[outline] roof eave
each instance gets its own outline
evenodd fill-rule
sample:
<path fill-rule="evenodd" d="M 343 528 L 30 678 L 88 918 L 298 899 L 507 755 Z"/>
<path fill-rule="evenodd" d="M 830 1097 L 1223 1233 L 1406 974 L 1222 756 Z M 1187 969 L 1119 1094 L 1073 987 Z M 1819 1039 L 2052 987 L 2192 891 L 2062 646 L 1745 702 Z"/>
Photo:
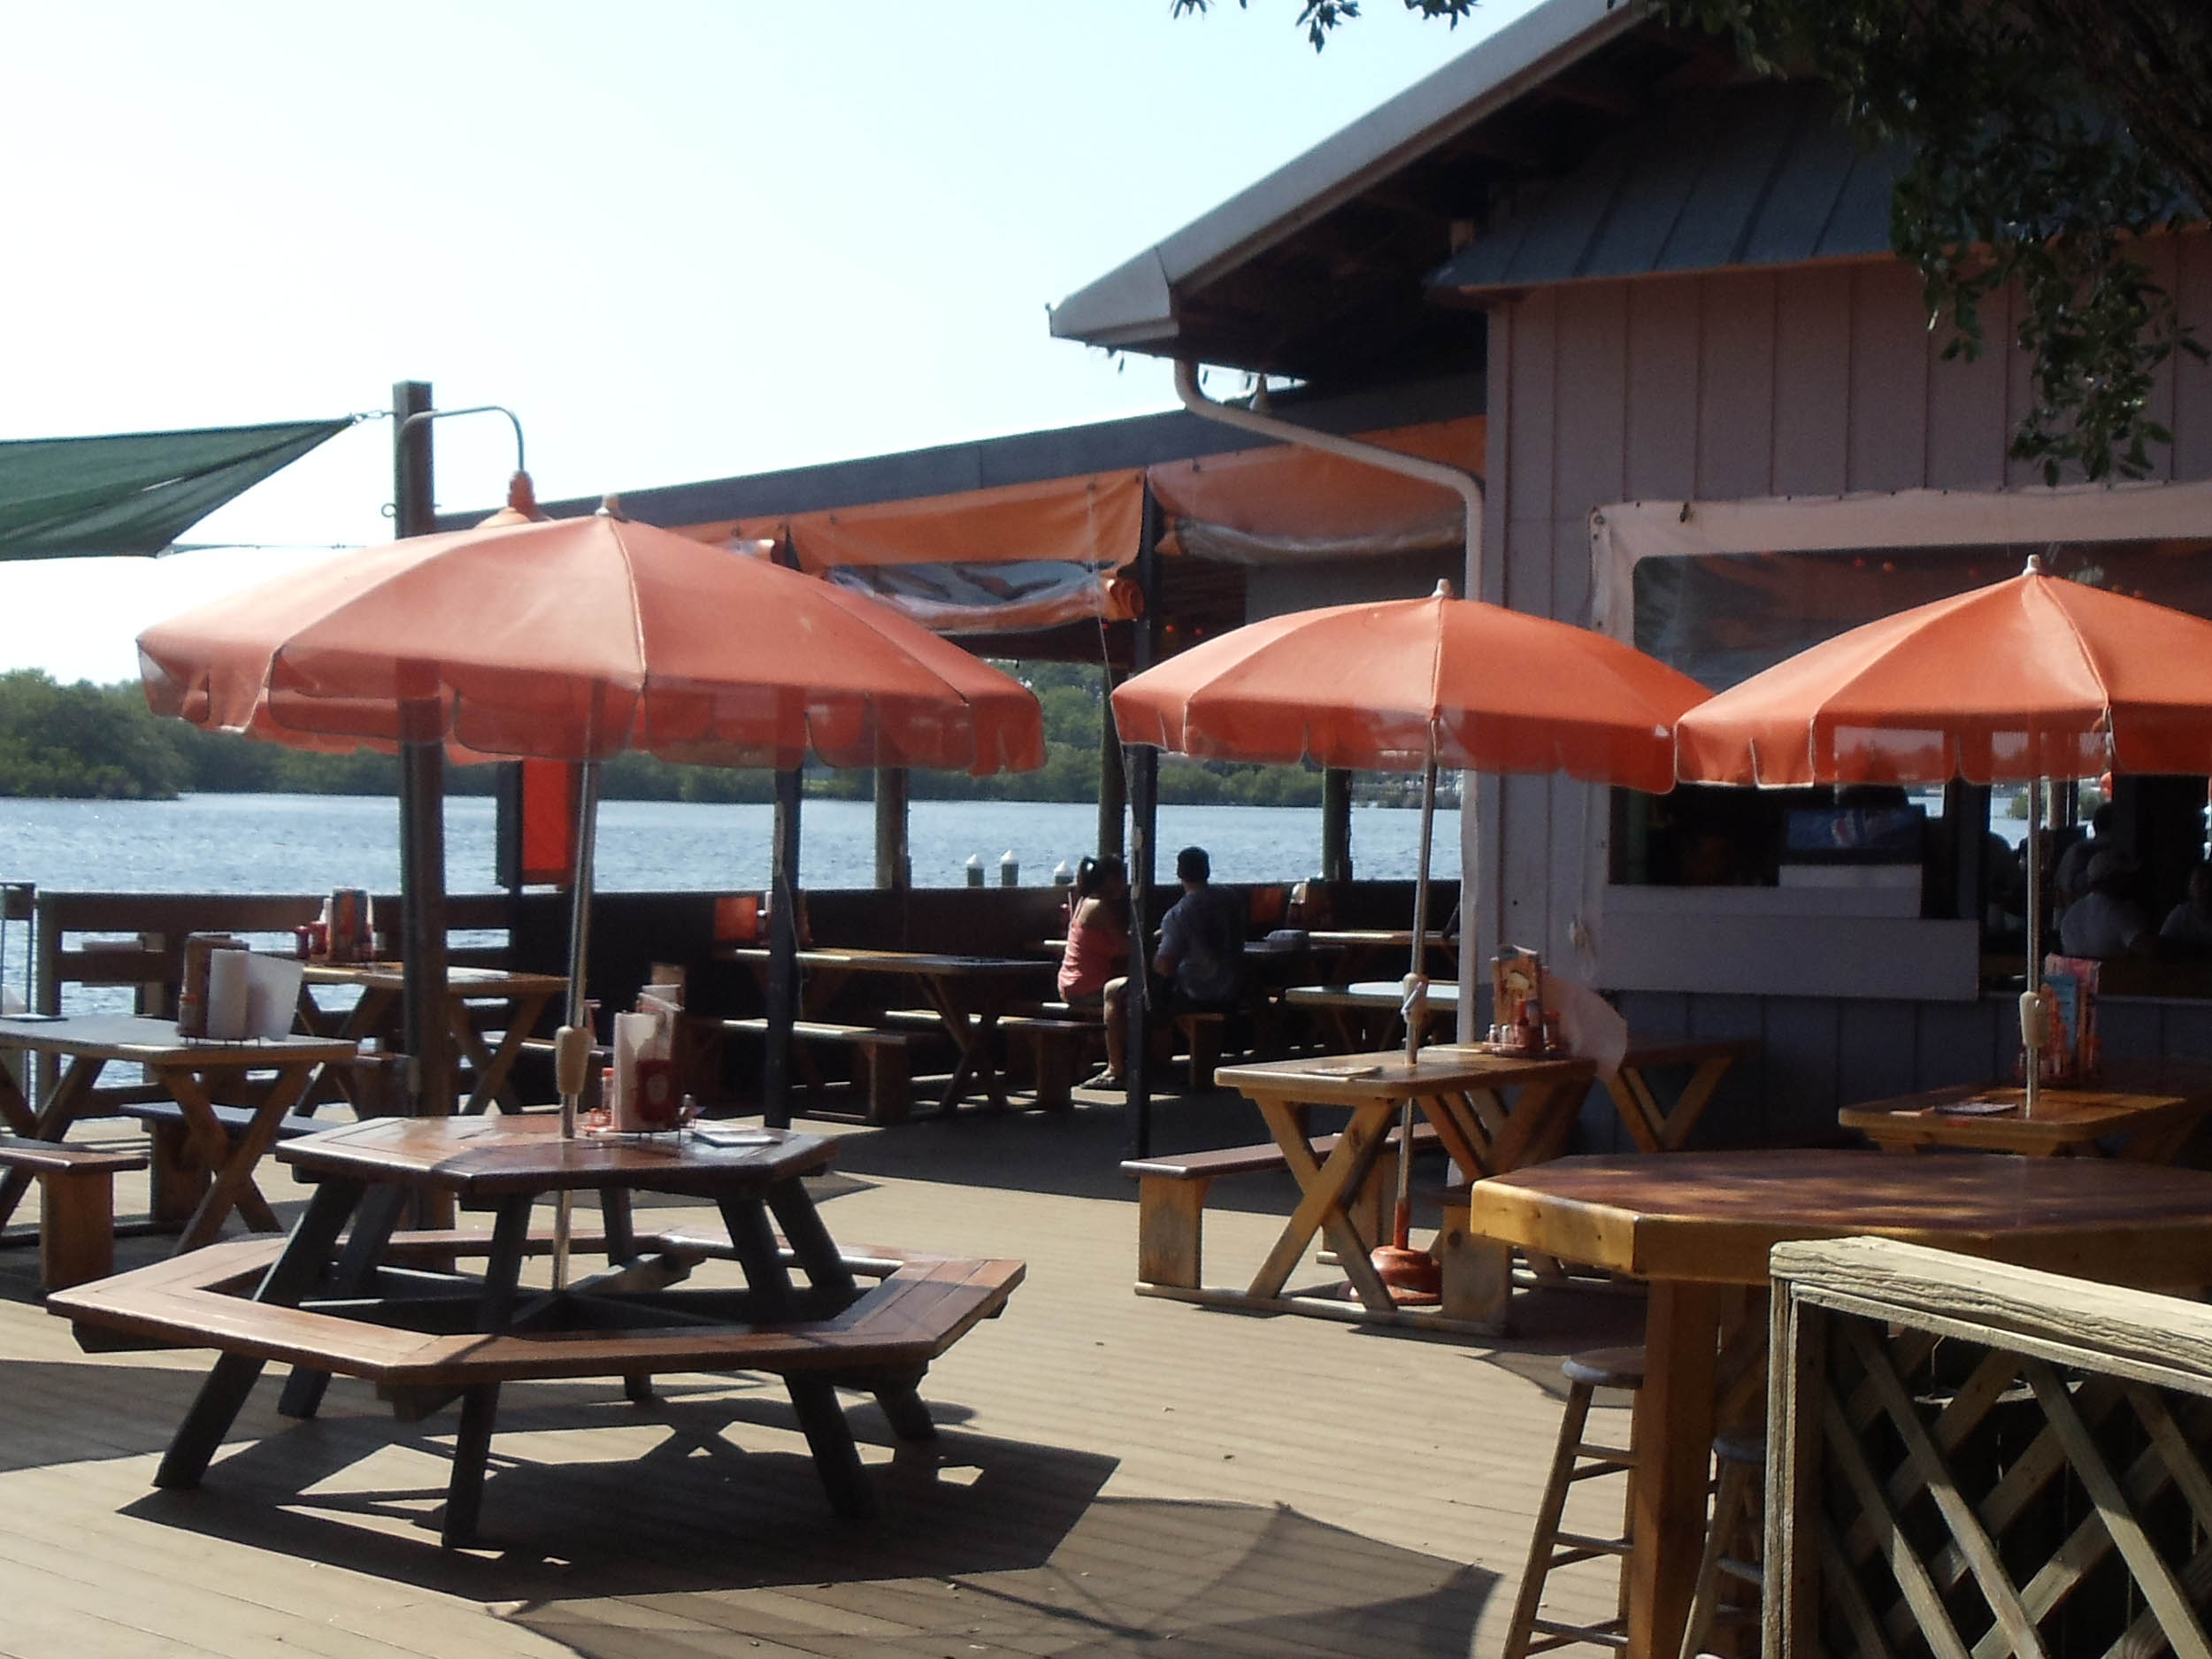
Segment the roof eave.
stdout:
<path fill-rule="evenodd" d="M 1050 308 L 1052 334 L 1099 346 L 1171 355 L 1179 342 L 1173 296 L 1186 284 L 1202 283 L 1276 244 L 1425 151 L 1466 130 L 1573 62 L 1644 21 L 1644 9 L 1632 0 L 1549 0 L 1540 6 L 1155 246 Z"/>

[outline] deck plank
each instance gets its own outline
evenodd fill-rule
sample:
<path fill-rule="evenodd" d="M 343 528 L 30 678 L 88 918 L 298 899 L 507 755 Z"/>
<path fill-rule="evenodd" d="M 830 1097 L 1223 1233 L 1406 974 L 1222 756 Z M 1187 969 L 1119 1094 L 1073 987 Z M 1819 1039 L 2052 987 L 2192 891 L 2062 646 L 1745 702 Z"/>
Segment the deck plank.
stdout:
<path fill-rule="evenodd" d="M 282 1368 L 272 1367 L 197 1492 L 155 1493 L 150 1473 L 205 1364 L 204 1352 L 86 1356 L 35 1302 L 32 1253 L 0 1254 L 0 1655 L 326 1653 L 334 1659 L 543 1659 L 555 1654 L 808 1655 L 1106 1651 L 1216 1630 L 1241 1649 L 1340 1655 L 1496 1653 L 1558 1415 L 1557 1356 L 1636 1336 L 1634 1302 L 1553 1291 L 1529 1303 L 1522 1340 L 1489 1346 L 1383 1334 L 1321 1321 L 1243 1317 L 1134 1295 L 1134 1189 L 1114 1175 L 1119 1112 L 1080 1095 L 1075 1113 L 855 1132 L 822 1194 L 833 1233 L 951 1256 L 1025 1259 L 1029 1276 L 1000 1319 L 984 1322 L 933 1365 L 923 1389 L 942 1438 L 900 1455 L 874 1406 L 847 1397 L 887 1518 L 857 1530 L 828 1517 L 785 1394 L 773 1378 L 663 1376 L 652 1404 L 632 1407 L 611 1383 L 513 1385 L 503 1399 L 484 1509 L 486 1550 L 441 1551 L 435 1529 L 455 1418 L 396 1425 L 364 1385 L 342 1378 L 313 1425 L 274 1413 Z M 1226 1265 L 1261 1258 L 1287 1205 L 1283 1190 L 1257 1177 L 1223 1185 L 1208 1215 L 1209 1256 Z M 1248 1107 L 1202 1100 L 1179 1105 L 1176 1127 L 1228 1145 L 1254 1138 Z M 1555 1603 L 1571 1618 L 1609 1609 L 1610 1584 L 1597 1577 Z M 713 1225 L 711 1212 L 654 1204 L 640 1225 Z M 269 1192 L 288 1218 L 303 1195 L 280 1174 Z M 738 1282 L 729 1263 L 707 1261 L 693 1283 Z M 157 1257 L 161 1240 L 124 1241 L 124 1263 Z M 126 1216 L 144 1193 L 127 1174 L 117 1196 Z M 1601 1412 L 1593 1432 L 1624 1432 L 1624 1412 Z M 926 1276 L 909 1295 L 957 1294 Z"/>

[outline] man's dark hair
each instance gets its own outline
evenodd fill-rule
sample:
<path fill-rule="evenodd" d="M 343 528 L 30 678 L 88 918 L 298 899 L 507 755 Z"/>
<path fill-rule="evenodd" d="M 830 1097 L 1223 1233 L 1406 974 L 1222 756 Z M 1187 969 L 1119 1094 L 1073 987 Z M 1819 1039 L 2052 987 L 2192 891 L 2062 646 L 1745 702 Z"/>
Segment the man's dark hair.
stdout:
<path fill-rule="evenodd" d="M 1204 883 L 1210 880 L 1210 864 L 1207 852 L 1202 848 L 1192 846 L 1181 849 L 1177 856 L 1176 876 L 1179 880 Z"/>

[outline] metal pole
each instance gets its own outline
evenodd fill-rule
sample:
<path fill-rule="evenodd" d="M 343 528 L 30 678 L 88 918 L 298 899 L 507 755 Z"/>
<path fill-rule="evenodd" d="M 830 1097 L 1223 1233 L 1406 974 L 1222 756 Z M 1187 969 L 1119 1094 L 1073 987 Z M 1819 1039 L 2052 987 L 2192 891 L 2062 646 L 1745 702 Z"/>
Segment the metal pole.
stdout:
<path fill-rule="evenodd" d="M 403 742 L 399 795 L 402 841 L 402 946 L 405 973 L 403 1043 L 413 1064 L 412 1110 L 420 1115 L 446 1115 L 453 1106 L 454 1046 L 446 1015 L 447 971 L 443 828 L 443 748 L 438 737 Z M 401 381 L 393 387 L 395 526 L 400 539 L 427 534 L 434 529 L 434 466 L 429 422 L 408 419 L 432 408 L 432 388 L 427 382 Z"/>
<path fill-rule="evenodd" d="M 777 772 L 772 849 L 772 893 L 766 1033 L 762 1078 L 764 1123 L 772 1129 L 790 1126 L 790 1053 L 798 999 L 797 927 L 798 865 L 802 769 L 795 768 Z"/>
<path fill-rule="evenodd" d="M 580 1032 L 586 1025 L 590 923 L 595 856 L 595 830 L 600 778 L 599 763 L 588 760 L 580 766 L 568 962 L 569 983 L 565 1025 Z M 573 1194 L 565 1187 L 557 1195 L 552 1285 L 557 1291 L 567 1286 Z M 566 1086 L 563 1087 L 559 1132 L 565 1141 L 576 1138 L 579 1094 Z"/>
<path fill-rule="evenodd" d="M 1126 1058 L 1126 1156 L 1140 1158 L 1150 1156 L 1150 915 L 1156 872 L 1158 750 L 1140 745 L 1124 750 L 1130 810 L 1128 1015 L 1129 1040 Z M 1156 548 L 1162 527 L 1160 508 L 1148 483 L 1144 493 L 1135 577 L 1143 598 L 1143 611 L 1134 626 L 1132 661 L 1139 672 L 1153 664 L 1157 654 L 1159 572 Z"/>
<path fill-rule="evenodd" d="M 2025 987 L 2021 999 L 2021 1025 L 2024 1061 L 2024 1116 L 2032 1117 L 2039 1102 L 2041 1047 L 2045 1033 L 2040 991 L 2042 882 L 2040 839 L 2043 814 L 2043 780 L 2039 777 L 2029 787 L 2026 871 L 2028 892 L 2026 923 L 2027 957 Z"/>

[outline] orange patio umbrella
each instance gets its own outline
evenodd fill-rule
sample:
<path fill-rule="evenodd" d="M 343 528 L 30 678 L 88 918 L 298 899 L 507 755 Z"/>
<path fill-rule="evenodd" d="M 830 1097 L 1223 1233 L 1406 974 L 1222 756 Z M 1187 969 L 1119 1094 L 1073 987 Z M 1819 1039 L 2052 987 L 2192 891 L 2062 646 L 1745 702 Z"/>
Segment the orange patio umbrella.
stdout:
<path fill-rule="evenodd" d="M 1695 681 L 1629 646 L 1589 630 L 1477 601 L 1461 600 L 1443 582 L 1431 597 L 1315 609 L 1250 624 L 1202 643 L 1125 681 L 1111 696 L 1121 740 L 1196 757 L 1424 772 L 1423 816 L 1408 1004 L 1422 995 L 1436 770 L 1441 767 L 1506 773 L 1553 773 L 1663 793 L 1673 787 L 1675 721 L 1708 694 Z M 1402 1159 L 1395 1248 L 1407 1245 L 1408 1194 Z M 1409 1056 L 1417 1041 L 1418 1018 L 1408 1018 Z"/>
<path fill-rule="evenodd" d="M 318 748 L 442 741 L 458 758 L 542 757 L 586 762 L 572 933 L 568 1025 L 580 1028 L 597 761 L 632 749 L 680 762 L 792 770 L 810 753 L 830 764 L 959 769 L 979 774 L 1042 764 L 1041 710 L 1026 687 L 873 601 L 766 561 L 613 516 L 542 521 L 510 511 L 473 530 L 403 540 L 246 590 L 150 628 L 138 641 L 150 706 L 202 726 Z M 564 1133 L 573 1133 L 574 1078 L 564 1080 Z"/>
<path fill-rule="evenodd" d="M 2212 622 L 2165 606 L 2046 574 L 2035 557 L 2020 576 L 1865 624 L 1805 650 L 1715 696 L 1686 716 L 1677 731 L 1682 780 L 1781 787 L 1828 783 L 2030 782 L 2028 986 L 2021 1005 L 2031 1110 L 2039 1087 L 2040 781 L 2093 776 L 2108 771 L 2189 774 L 2212 772 Z"/>

